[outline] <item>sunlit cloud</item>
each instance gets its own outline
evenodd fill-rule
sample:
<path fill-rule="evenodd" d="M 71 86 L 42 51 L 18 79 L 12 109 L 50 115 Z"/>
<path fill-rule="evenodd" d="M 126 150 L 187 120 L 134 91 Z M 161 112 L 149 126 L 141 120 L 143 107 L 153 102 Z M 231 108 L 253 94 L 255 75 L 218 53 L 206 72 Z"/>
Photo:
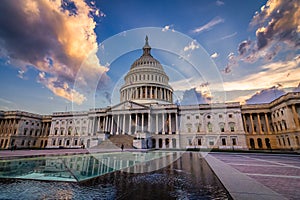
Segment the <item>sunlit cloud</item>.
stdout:
<path fill-rule="evenodd" d="M 224 19 L 219 17 L 216 17 L 210 21 L 206 24 L 197 28 L 192 31 L 195 33 L 200 33 L 204 31 L 206 31 L 212 29 L 212 27 L 213 27 L 219 24 L 224 22 Z"/>
<path fill-rule="evenodd" d="M 185 51 L 194 50 L 199 48 L 199 43 L 198 45 L 196 41 L 193 41 L 188 44 L 188 45 L 184 47 L 183 51 Z"/>
<path fill-rule="evenodd" d="M 213 53 L 210 57 L 214 59 L 220 56 L 219 55 L 216 51 L 215 53 Z"/>
<path fill-rule="evenodd" d="M 300 68 L 298 67 L 300 63 L 300 57 L 298 56 L 293 59 L 289 61 L 280 61 L 267 64 L 261 66 L 261 70 L 255 74 L 251 74 L 239 80 L 224 82 L 224 88 L 226 91 L 241 90 L 259 90 L 263 88 L 270 88 L 274 86 L 279 84 L 285 87 L 295 87 L 299 82 L 300 72 Z"/>
<path fill-rule="evenodd" d="M 66 1 L 30 0 L 18 0 L 14 1 L 6 0 L 2 0 L 0 8 L 0 40 L 5 42 L 0 44 L 0 50 L 6 54 L 1 57 L 6 56 L 15 66 L 20 68 L 19 77 L 22 78 L 30 66 L 45 74 L 43 81 L 39 82 L 43 84 L 55 94 L 69 100 L 75 99 L 70 96 L 77 96 L 76 103 L 81 103 L 86 99 L 79 92 L 71 88 L 83 63 L 85 68 L 84 71 L 93 77 L 95 74 L 100 75 L 106 72 L 107 68 L 100 65 L 98 58 L 96 54 L 98 47 L 94 30 L 96 26 L 93 16 L 106 16 L 98 10 L 93 2 L 87 4 L 84 0 Z M 84 79 L 89 79 L 89 76 L 85 76 Z M 9 18 L 11 21 L 4 20 Z M 89 59 L 88 63 L 84 62 Z"/>

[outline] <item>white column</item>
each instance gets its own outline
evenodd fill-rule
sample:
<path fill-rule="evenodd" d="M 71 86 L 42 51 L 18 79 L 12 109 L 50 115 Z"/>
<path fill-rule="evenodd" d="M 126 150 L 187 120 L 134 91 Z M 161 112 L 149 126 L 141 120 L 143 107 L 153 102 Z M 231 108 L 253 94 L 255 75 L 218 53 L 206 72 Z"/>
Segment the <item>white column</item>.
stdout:
<path fill-rule="evenodd" d="M 120 134 L 119 133 L 119 131 L 120 123 L 119 125 L 120 121 L 120 115 L 118 113 L 117 118 L 117 126 L 116 135 Z"/>
<path fill-rule="evenodd" d="M 141 130 L 143 133 L 144 129 L 144 113 L 142 113 L 142 128 L 141 126 L 142 130 Z"/>
<path fill-rule="evenodd" d="M 103 121 L 102 126 L 103 126 L 102 130 L 104 133 L 106 126 L 105 128 L 106 124 L 106 117 L 103 116 Z"/>
<path fill-rule="evenodd" d="M 178 134 L 178 128 L 179 130 L 178 124 L 178 120 L 177 113 L 175 113 L 175 127 L 176 131 L 175 129 L 176 134 Z"/>
<path fill-rule="evenodd" d="M 154 98 L 157 99 L 157 87 L 155 87 L 155 89 Z"/>
<path fill-rule="evenodd" d="M 105 132 L 108 131 L 108 115 L 105 117 L 106 119 L 104 130 Z"/>
<path fill-rule="evenodd" d="M 151 124 L 150 119 L 150 111 L 148 114 L 148 126 L 147 130 L 150 132 L 151 132 L 150 128 Z"/>
<path fill-rule="evenodd" d="M 131 112 L 129 115 L 129 134 L 131 134 L 131 122 L 132 124 L 131 120 L 132 122 Z"/>
<path fill-rule="evenodd" d="M 155 134 L 158 134 L 158 114 L 156 114 L 156 121 Z"/>
<path fill-rule="evenodd" d="M 145 90 L 145 97 L 147 100 L 148 96 L 148 87 L 146 85 Z"/>
<path fill-rule="evenodd" d="M 125 132 L 125 118 L 126 120 L 125 116 L 126 116 L 124 113 L 123 118 L 123 128 L 122 133 L 124 136 Z"/>
<path fill-rule="evenodd" d="M 112 114 L 111 121 L 111 128 L 110 126 L 111 130 L 111 133 L 109 134 L 113 135 L 113 129 L 114 123 L 113 116 Z"/>
<path fill-rule="evenodd" d="M 162 113 L 162 134 L 165 134 L 165 130 L 164 127 L 165 129 L 164 125 L 165 124 L 164 120 L 165 122 L 164 117 L 164 113 Z"/>
<path fill-rule="evenodd" d="M 169 134 L 172 134 L 172 127 L 171 124 L 172 126 L 171 121 L 171 113 L 169 113 Z"/>
<path fill-rule="evenodd" d="M 137 120 L 138 116 L 136 113 L 135 124 L 135 134 L 137 133 L 138 123 L 137 125 L 138 122 L 138 118 Z"/>

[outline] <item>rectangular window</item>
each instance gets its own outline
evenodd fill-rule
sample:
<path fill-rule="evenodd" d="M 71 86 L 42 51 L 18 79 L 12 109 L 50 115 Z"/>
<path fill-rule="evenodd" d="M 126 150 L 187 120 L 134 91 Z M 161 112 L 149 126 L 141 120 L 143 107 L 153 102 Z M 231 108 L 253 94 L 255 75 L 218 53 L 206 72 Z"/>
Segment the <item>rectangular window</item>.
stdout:
<path fill-rule="evenodd" d="M 237 138 L 232 138 L 232 145 L 236 145 L 237 144 L 236 139 Z"/>
<path fill-rule="evenodd" d="M 198 138 L 198 145 L 201 146 L 202 145 L 201 138 Z"/>
<path fill-rule="evenodd" d="M 222 145 L 225 146 L 226 144 L 226 138 L 222 138 L 221 141 L 222 141 Z"/>

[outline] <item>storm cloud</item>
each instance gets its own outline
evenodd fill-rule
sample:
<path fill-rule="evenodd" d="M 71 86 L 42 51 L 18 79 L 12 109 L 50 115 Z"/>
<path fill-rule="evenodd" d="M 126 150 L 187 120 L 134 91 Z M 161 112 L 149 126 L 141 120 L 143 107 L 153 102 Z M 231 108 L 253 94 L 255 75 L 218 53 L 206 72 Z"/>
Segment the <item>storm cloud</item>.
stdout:
<path fill-rule="evenodd" d="M 107 68 L 100 65 L 98 58 L 96 54 L 98 47 L 96 40 L 96 35 L 94 31 L 96 24 L 93 17 L 100 15 L 100 11 L 95 8 L 92 3 L 87 4 L 83 0 L 67 1 L 39 0 L 2 0 L 0 7 L 0 56 L 6 58 L 13 65 L 21 69 L 25 74 L 29 66 L 36 68 L 39 72 L 38 81 L 43 84 L 55 94 L 69 100 L 80 104 L 85 100 L 84 96 L 74 89 L 72 87 L 78 76 L 79 69 L 82 73 L 80 83 L 88 83 L 89 81 L 106 72 Z"/>

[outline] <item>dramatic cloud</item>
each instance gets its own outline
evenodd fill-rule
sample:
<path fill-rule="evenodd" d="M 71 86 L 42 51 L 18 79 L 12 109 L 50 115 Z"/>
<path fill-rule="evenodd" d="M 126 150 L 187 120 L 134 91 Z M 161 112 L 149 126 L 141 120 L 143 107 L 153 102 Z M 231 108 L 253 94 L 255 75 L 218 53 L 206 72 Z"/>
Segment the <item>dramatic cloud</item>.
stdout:
<path fill-rule="evenodd" d="M 218 57 L 220 55 L 216 52 L 214 53 L 210 56 L 210 57 L 214 59 Z"/>
<path fill-rule="evenodd" d="M 74 89 L 71 88 L 76 80 L 77 74 L 84 62 L 84 75 L 82 82 L 88 83 L 89 73 L 93 78 L 96 74 L 99 76 L 107 71 L 107 68 L 100 65 L 96 54 L 98 46 L 96 40 L 96 35 L 94 31 L 96 24 L 93 17 L 99 16 L 103 16 L 98 9 L 96 9 L 93 2 L 87 3 L 83 0 L 68 1 L 34 0 L 2 0 L 0 8 L 0 52 L 2 52 L 0 56 L 9 59 L 12 65 L 20 68 L 19 75 L 22 78 L 29 66 L 36 68 L 40 73 L 39 81 L 57 95 L 80 104 L 85 100 L 84 96 Z"/>
<path fill-rule="evenodd" d="M 179 103 L 182 105 L 193 105 L 206 103 L 210 103 L 211 99 L 212 98 L 205 95 L 204 95 L 200 92 L 198 92 L 195 88 L 191 88 L 193 89 L 187 90 L 183 93 L 183 97 L 181 102 Z"/>
<path fill-rule="evenodd" d="M 281 88 L 280 90 L 280 85 L 277 85 L 270 88 L 262 90 L 258 92 L 252 96 L 248 99 L 246 100 L 246 104 L 255 104 L 268 103 L 276 99 L 285 94 L 285 90 L 284 92 Z"/>
<path fill-rule="evenodd" d="M 190 42 L 187 46 L 185 46 L 183 50 L 185 51 L 194 50 L 199 48 L 199 46 L 196 41 L 192 40 L 194 41 Z"/>
<path fill-rule="evenodd" d="M 240 43 L 238 49 L 239 55 L 235 57 L 236 60 L 251 63 L 255 62 L 260 59 L 264 59 L 266 61 L 270 61 L 281 51 L 293 51 L 299 49 L 300 45 L 300 0 L 269 0 L 266 5 L 262 6 L 260 11 L 256 12 L 250 24 L 251 27 L 257 27 L 256 33 L 256 40 L 252 41 L 248 40 Z"/>
<path fill-rule="evenodd" d="M 223 23 L 224 21 L 225 20 L 219 17 L 217 17 L 213 19 L 206 24 L 193 30 L 194 33 L 200 33 L 204 31 L 210 30 L 213 27 L 220 23 Z"/>

